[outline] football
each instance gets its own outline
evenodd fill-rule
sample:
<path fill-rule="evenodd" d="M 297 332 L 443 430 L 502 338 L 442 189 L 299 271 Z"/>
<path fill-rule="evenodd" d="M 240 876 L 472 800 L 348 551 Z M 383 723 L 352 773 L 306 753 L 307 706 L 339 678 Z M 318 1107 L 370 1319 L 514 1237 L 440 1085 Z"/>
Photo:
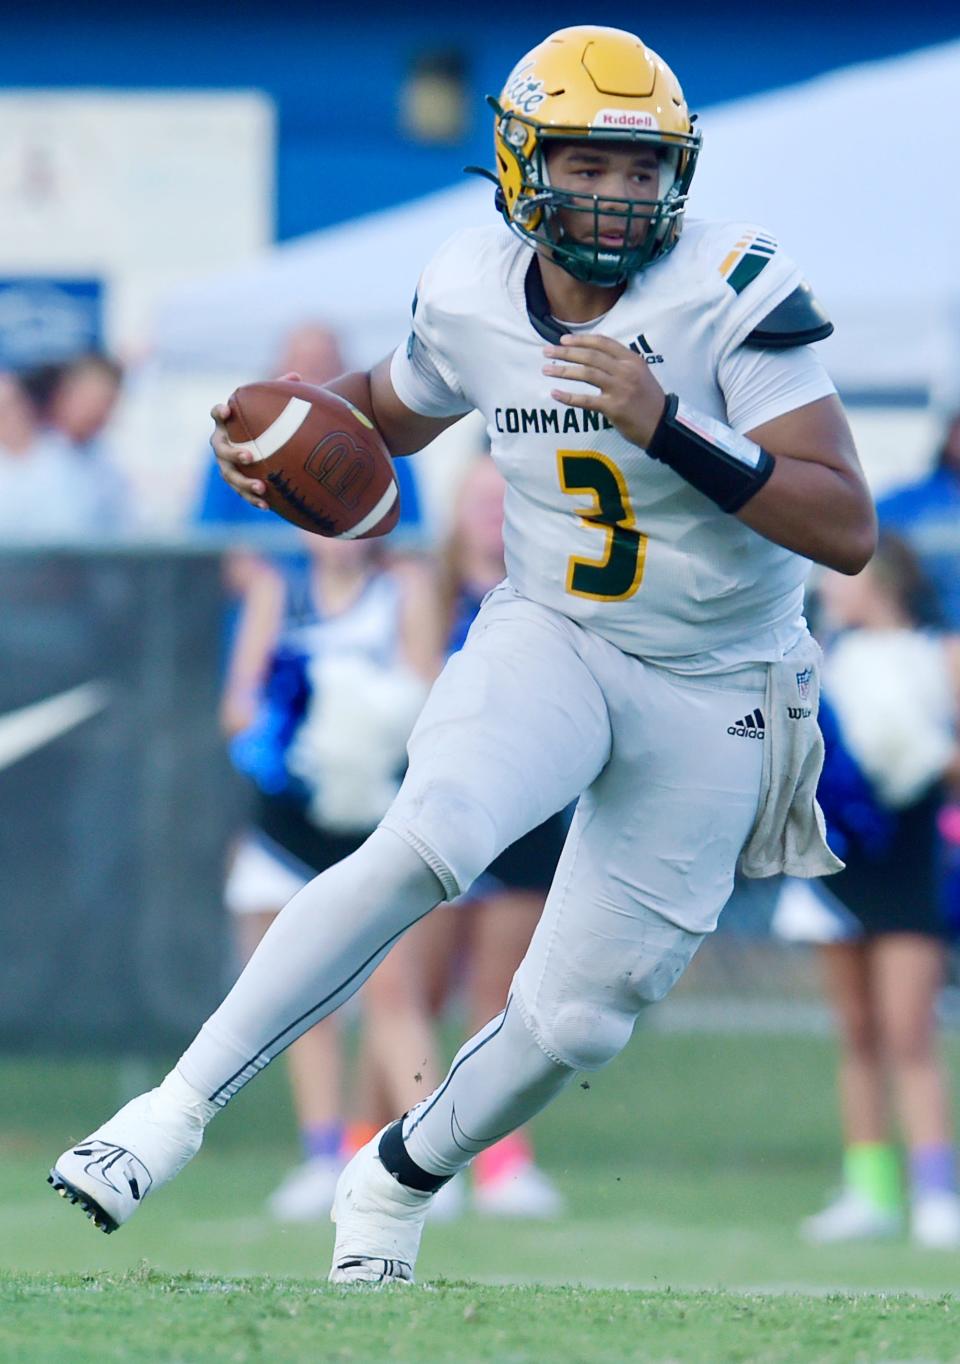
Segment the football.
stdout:
<path fill-rule="evenodd" d="M 229 399 L 230 415 L 225 424 L 230 440 L 253 447 L 261 458 L 243 468 L 245 475 L 263 480 L 266 490 L 265 499 L 272 510 L 300 528 L 328 537 L 350 539 L 383 536 L 396 526 L 400 511 L 399 493 L 391 458 L 373 423 L 348 400 L 324 388 L 288 379 L 253 383 L 238 388 Z"/>

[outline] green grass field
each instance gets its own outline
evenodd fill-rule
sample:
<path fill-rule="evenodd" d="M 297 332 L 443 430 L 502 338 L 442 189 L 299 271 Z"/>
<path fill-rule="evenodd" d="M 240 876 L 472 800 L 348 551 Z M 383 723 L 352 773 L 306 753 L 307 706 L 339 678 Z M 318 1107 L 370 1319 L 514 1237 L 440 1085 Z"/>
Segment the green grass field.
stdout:
<path fill-rule="evenodd" d="M 101 1063 L 60 1064 L 24 1059 L 0 1061 L 0 1361 L 144 1361 L 455 1360 L 960 1361 L 960 1257 L 915 1250 L 906 1241 L 817 1251 L 798 1242 L 795 1223 L 822 1202 L 838 1171 L 831 1046 L 815 1038 L 640 1034 L 623 1058 L 561 1098 L 535 1125 L 539 1153 L 570 1199 L 569 1216 L 548 1225 L 488 1221 L 469 1214 L 452 1224 L 427 1228 L 416 1288 L 364 1294 L 324 1286 L 333 1234 L 329 1225 L 279 1228 L 263 1214 L 264 1198 L 297 1154 L 280 1067 L 257 1079 L 216 1122 L 198 1159 L 117 1235 L 105 1237 L 45 1187 L 46 1168 L 67 1143 L 86 1134 L 119 1100 L 117 1071 Z"/>

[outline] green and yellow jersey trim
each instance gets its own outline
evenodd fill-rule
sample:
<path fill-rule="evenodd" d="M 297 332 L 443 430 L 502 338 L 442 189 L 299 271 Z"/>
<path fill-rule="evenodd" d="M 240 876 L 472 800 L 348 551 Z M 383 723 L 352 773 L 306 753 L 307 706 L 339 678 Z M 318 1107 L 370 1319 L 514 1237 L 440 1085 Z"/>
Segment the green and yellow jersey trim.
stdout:
<path fill-rule="evenodd" d="M 776 252 L 777 244 L 775 239 L 765 233 L 747 234 L 739 240 L 724 259 L 719 268 L 721 274 L 732 288 L 738 294 L 759 275 Z"/>

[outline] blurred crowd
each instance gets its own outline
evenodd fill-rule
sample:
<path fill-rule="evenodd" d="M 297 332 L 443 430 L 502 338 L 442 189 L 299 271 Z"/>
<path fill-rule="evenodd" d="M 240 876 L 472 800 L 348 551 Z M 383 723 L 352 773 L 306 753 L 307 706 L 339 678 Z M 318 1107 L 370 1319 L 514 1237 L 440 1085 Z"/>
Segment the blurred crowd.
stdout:
<path fill-rule="evenodd" d="M 822 724 L 828 751 L 820 793 L 831 842 L 848 869 L 824 884 L 785 884 L 773 923 L 781 938 L 816 944 L 839 1035 L 843 1187 L 839 1197 L 804 1224 L 804 1235 L 819 1242 L 895 1234 L 909 1209 L 913 1236 L 924 1245 L 960 1248 L 960 1224 L 948 1079 L 937 1045 L 936 1004 L 960 921 L 960 411 L 949 416 L 928 473 L 880 500 L 881 546 L 873 563 L 854 580 L 819 571 L 811 578 L 810 615 L 825 652 Z M 248 533 L 265 519 L 223 484 L 209 450 L 197 450 L 195 493 L 187 525 L 230 535 L 222 567 L 227 601 L 221 729 L 250 796 L 224 872 L 224 903 L 236 927 L 238 961 L 252 950 L 284 904 L 311 878 L 358 847 L 386 810 L 402 780 L 406 742 L 430 683 L 463 641 L 485 593 L 503 577 L 503 481 L 480 443 L 468 455 L 442 524 L 429 523 L 412 461 L 397 461 L 405 536 L 397 542 L 333 542 L 293 531 L 267 556 Z M 540 912 L 566 832 L 565 811 L 506 851 L 460 903 L 411 931 L 383 962 L 359 997 L 359 1064 L 346 1067 L 339 1015 L 317 1026 L 290 1049 L 288 1065 L 304 1158 L 270 1199 L 272 1213 L 285 1221 L 325 1216 L 342 1163 L 385 1121 L 430 1091 L 442 1071 L 436 1021 L 454 993 L 469 1032 L 498 1012 Z M 125 373 L 108 355 L 91 353 L 0 377 L 0 545 L 136 538 L 146 519 L 127 486 L 113 441 Z M 562 1194 L 539 1168 L 523 1131 L 485 1152 L 474 1167 L 469 1197 L 486 1213 L 547 1218 L 561 1211 Z M 336 337 L 322 325 L 306 324 L 292 332 L 275 368 L 323 384 L 346 368 Z M 455 1180 L 438 1201 L 438 1215 L 452 1215 L 468 1194 Z"/>
<path fill-rule="evenodd" d="M 789 940 L 815 944 L 839 1039 L 838 1079 L 844 1179 L 838 1196 L 804 1222 L 802 1231 L 815 1244 L 899 1235 L 908 1211 L 911 1236 L 922 1247 L 960 1249 L 960 1217 L 949 1079 L 938 1042 L 937 999 L 947 973 L 949 948 L 960 928 L 955 876 L 957 800 L 960 789 L 960 641 L 931 579 L 906 539 L 884 529 L 873 561 L 855 578 L 824 571 L 815 580 L 815 620 L 825 652 L 820 717 L 826 752 L 818 793 L 832 848 L 846 863 L 842 872 L 815 882 L 785 881 L 774 918 L 774 931 Z"/>
<path fill-rule="evenodd" d="M 0 372 L 0 538 L 47 541 L 103 538 L 127 532 L 134 526 L 136 513 L 117 463 L 112 459 L 107 435 L 123 382 L 121 365 L 102 353 L 86 353 L 61 363 L 40 365 L 16 374 Z"/>

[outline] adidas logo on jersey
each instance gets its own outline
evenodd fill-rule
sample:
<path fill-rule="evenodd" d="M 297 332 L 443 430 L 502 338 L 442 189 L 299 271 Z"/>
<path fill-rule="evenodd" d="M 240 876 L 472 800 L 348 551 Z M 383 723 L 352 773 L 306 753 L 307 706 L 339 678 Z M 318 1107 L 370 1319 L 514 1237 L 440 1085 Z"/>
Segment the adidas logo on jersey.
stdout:
<path fill-rule="evenodd" d="M 761 711 L 758 707 L 754 712 L 739 720 L 727 728 L 727 733 L 732 736 L 763 740 L 765 735 L 765 722 Z"/>
<path fill-rule="evenodd" d="M 639 334 L 633 342 L 629 343 L 629 348 L 644 359 L 648 365 L 650 365 L 664 362 L 664 357 L 660 354 L 654 353 L 648 342 L 643 334 Z"/>

